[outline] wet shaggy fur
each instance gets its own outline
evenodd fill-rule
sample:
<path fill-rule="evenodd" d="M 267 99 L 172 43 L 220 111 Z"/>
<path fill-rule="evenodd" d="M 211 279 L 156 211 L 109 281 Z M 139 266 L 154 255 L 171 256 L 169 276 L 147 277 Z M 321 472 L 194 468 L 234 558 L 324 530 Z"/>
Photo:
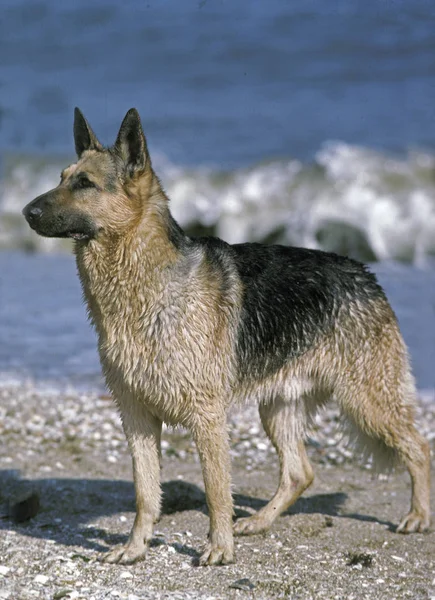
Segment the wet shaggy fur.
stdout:
<path fill-rule="evenodd" d="M 429 447 L 414 426 L 415 391 L 406 349 L 394 314 L 374 275 L 358 262 L 332 254 L 307 249 L 251 244 L 230 245 L 216 238 L 188 238 L 171 216 L 166 196 L 152 168 L 138 113 L 133 108 L 125 117 L 114 146 L 104 149 L 80 111 L 76 110 L 74 132 L 78 161 L 64 170 L 59 186 L 34 200 L 23 211 L 32 229 L 45 236 L 74 237 L 78 269 L 91 321 L 97 332 L 100 358 L 106 381 L 118 406 L 132 455 L 137 511 L 129 542 L 105 555 L 107 562 L 130 563 L 143 558 L 160 510 L 160 439 L 162 422 L 189 428 L 199 450 L 210 517 L 209 540 L 200 561 L 203 565 L 227 563 L 234 560 L 233 535 L 263 532 L 311 483 L 314 475 L 303 445 L 310 419 L 323 404 L 334 396 L 359 445 L 379 461 L 400 460 L 409 470 L 412 486 L 411 508 L 397 529 L 403 532 L 424 531 L 429 525 Z M 233 512 L 226 413 L 231 404 L 248 400 L 258 402 L 262 424 L 275 447 L 280 461 L 280 480 L 276 494 L 267 505 L 251 517 L 232 522 Z"/>

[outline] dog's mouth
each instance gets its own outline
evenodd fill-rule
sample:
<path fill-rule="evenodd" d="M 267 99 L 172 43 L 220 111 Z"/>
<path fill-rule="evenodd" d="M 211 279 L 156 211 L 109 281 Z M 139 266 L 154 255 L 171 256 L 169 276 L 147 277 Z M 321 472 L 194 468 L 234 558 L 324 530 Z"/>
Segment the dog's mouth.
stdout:
<path fill-rule="evenodd" d="M 32 229 L 33 229 L 40 235 L 45 237 L 62 238 L 69 238 L 78 241 L 87 241 L 94 237 L 95 232 L 68 231 L 61 231 L 61 232 L 54 230 L 44 230 L 40 228 L 31 225 Z"/>
<path fill-rule="evenodd" d="M 91 236 L 89 234 L 81 232 L 67 232 L 64 237 L 73 238 L 71 239 L 82 241 L 89 240 Z"/>

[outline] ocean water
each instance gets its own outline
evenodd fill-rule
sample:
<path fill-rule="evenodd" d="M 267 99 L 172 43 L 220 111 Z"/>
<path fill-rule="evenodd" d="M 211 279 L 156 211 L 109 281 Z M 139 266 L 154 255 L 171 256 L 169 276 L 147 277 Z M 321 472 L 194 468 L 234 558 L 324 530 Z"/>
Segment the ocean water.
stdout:
<path fill-rule="evenodd" d="M 37 152 L 72 151 L 71 124 L 73 106 L 79 104 L 105 142 L 111 141 L 125 111 L 134 105 L 140 110 L 152 149 L 162 151 L 174 164 L 214 164 L 229 167 L 254 164 L 266 159 L 294 157 L 310 161 L 325 141 L 332 140 L 400 153 L 409 146 L 434 148 L 434 50 L 435 7 L 432 0 L 293 0 L 287 3 L 280 0 L 130 0 L 126 3 L 115 0 L 79 0 L 60 2 L 53 0 L 3 0 L 0 36 L 1 147 Z"/>
<path fill-rule="evenodd" d="M 74 159 L 72 132 L 73 107 L 79 105 L 103 143 L 112 144 L 125 112 L 133 105 L 140 111 L 154 164 L 171 199 L 174 215 L 189 232 L 210 232 L 234 243 L 247 240 L 301 245 L 339 252 L 372 263 L 386 286 L 410 344 L 419 388 L 435 389 L 435 299 L 435 6 L 432 0 L 291 0 L 230 0 L 131 0 L 123 3 L 110 0 L 59 2 L 52 0 L 3 0 L 0 34 L 0 380 L 24 375 L 39 381 L 67 379 L 75 384 L 101 385 L 93 338 L 85 320 L 68 243 L 44 239 L 31 232 L 20 213 L 24 204 L 58 183 L 60 170 Z M 24 250 L 37 253 L 33 256 L 19 254 Z"/>

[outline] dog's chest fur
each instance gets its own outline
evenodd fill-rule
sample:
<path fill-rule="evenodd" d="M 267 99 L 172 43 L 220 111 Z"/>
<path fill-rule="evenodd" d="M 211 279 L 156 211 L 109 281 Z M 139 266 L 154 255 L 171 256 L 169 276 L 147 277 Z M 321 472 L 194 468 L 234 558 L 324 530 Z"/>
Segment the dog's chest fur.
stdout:
<path fill-rule="evenodd" d="M 234 346 L 234 340 L 230 339 L 228 323 L 237 307 L 237 301 L 221 300 L 218 282 L 210 281 L 209 274 L 205 273 L 201 255 L 180 258 L 167 264 L 150 264 L 138 247 L 109 257 L 103 251 L 90 246 L 77 252 L 77 263 L 90 316 L 98 334 L 100 359 L 107 383 L 118 403 L 142 400 L 155 415 L 169 423 L 191 424 L 191 419 L 202 409 L 206 412 L 217 395 L 229 397 L 234 366 L 231 362 L 234 352 L 228 350 Z"/>

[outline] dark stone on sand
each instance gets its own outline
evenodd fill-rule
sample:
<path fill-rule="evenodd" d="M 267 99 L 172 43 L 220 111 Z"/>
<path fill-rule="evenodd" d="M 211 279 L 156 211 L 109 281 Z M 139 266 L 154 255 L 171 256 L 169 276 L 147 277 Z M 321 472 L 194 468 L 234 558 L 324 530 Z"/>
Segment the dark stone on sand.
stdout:
<path fill-rule="evenodd" d="M 40 501 L 39 496 L 37 492 L 33 492 L 11 506 L 11 518 L 17 523 L 22 523 L 27 521 L 35 517 L 39 511 L 40 505 Z"/>

